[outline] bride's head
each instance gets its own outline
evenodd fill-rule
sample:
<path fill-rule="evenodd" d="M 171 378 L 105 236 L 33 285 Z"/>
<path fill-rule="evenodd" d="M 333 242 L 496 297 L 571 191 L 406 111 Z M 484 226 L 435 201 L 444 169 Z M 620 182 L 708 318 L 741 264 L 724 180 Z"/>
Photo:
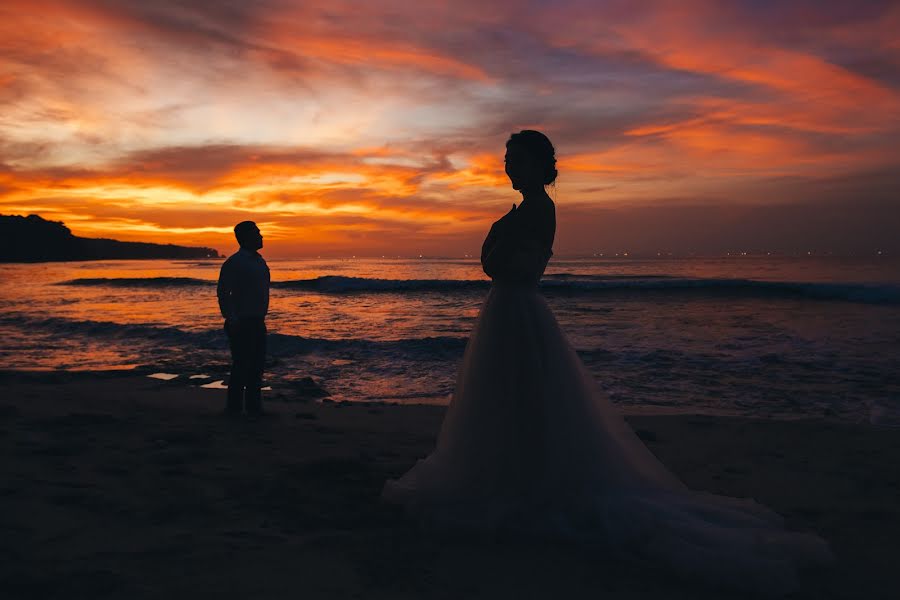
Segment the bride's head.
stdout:
<path fill-rule="evenodd" d="M 549 139 L 543 134 L 534 130 L 524 130 L 517 133 L 512 134 L 506 144 L 505 169 L 514 189 L 521 191 L 542 188 L 553 183 L 557 176 L 555 150 Z"/>

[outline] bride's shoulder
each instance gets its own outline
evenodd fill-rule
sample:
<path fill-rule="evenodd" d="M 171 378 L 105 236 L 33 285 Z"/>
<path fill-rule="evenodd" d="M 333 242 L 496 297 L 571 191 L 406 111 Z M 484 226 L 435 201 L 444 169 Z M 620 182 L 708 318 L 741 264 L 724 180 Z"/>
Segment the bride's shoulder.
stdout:
<path fill-rule="evenodd" d="M 555 204 L 552 200 L 548 198 L 545 203 L 542 204 L 536 212 L 536 220 L 542 223 L 547 224 L 555 223 L 556 215 L 555 208 Z"/>

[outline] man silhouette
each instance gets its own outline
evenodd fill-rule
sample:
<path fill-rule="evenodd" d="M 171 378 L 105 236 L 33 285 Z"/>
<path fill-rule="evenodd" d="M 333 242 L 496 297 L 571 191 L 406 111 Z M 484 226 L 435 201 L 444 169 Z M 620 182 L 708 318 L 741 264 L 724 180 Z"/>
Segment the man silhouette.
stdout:
<path fill-rule="evenodd" d="M 224 327 L 228 338 L 232 356 L 232 364 L 228 387 L 225 415 L 239 416 L 244 406 L 249 417 L 262 416 L 261 388 L 266 348 L 266 329 L 265 322 L 269 301 L 270 271 L 265 261 L 257 251 L 263 247 L 263 238 L 256 224 L 251 221 L 244 221 L 234 226 L 234 233 L 241 248 L 223 263 L 218 280 L 217 293 L 220 310 L 225 320 Z"/>

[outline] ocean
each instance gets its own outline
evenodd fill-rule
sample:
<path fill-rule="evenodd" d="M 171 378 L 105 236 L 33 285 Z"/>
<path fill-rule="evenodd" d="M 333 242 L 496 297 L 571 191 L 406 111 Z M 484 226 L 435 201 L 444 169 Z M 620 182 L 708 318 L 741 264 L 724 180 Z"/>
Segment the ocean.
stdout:
<path fill-rule="evenodd" d="M 828 257 L 728 257 L 716 259 L 553 258 L 541 287 L 560 324 L 600 385 L 615 403 L 632 411 L 728 414 L 772 418 L 822 418 L 900 426 L 900 262 L 890 258 L 844 259 Z M 467 337 L 490 285 L 475 259 L 397 259 L 268 260 L 272 275 L 267 382 L 275 391 L 310 376 L 336 401 L 448 403 Z M 156 261 L 0 264 L 0 369 L 37 371 L 134 369 L 143 374 L 169 373 L 179 381 L 214 384 L 226 377 L 229 357 L 214 291 L 220 261 Z"/>

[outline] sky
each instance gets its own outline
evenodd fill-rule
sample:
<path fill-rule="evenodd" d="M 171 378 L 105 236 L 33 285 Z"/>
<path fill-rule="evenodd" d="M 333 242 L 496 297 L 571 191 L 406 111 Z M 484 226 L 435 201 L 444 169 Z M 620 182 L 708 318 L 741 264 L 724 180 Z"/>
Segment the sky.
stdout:
<path fill-rule="evenodd" d="M 543 130 L 556 146 L 560 176 L 550 192 L 558 204 L 557 255 L 624 252 L 717 254 L 725 251 L 847 253 L 900 252 L 900 3 L 895 1 L 751 0 L 364 1 L 208 0 L 5 0 L 0 7 L 0 214 L 40 214 L 66 223 L 75 234 L 234 249 L 233 224 L 254 219 L 265 235 L 267 257 L 477 254 L 489 224 L 520 200 L 503 173 L 504 145 L 510 133 L 526 128 Z"/>

